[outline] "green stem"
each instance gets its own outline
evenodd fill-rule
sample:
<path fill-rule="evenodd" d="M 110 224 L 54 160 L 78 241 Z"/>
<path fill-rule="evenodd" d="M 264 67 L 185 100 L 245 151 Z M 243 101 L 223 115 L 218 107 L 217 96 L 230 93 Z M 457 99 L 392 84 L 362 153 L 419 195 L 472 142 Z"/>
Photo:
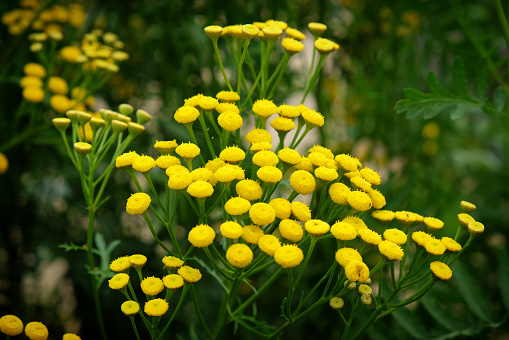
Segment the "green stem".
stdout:
<path fill-rule="evenodd" d="M 199 307 L 199 304 L 196 295 L 195 289 L 193 284 L 191 284 L 191 293 L 193 304 L 197 314 L 198 318 L 204 329 L 209 339 L 214 339 L 211 332 L 210 332 L 209 328 L 206 323 L 204 318 Z"/>
<path fill-rule="evenodd" d="M 159 245 L 169 254 L 173 255 L 173 252 L 166 247 L 159 238 L 148 215 L 146 211 L 142 213 L 142 215 L 146 222 L 154 238 Z"/>
<path fill-rule="evenodd" d="M 168 322 L 166 324 L 162 331 L 160 333 L 157 339 L 160 339 L 168 329 L 174 319 L 181 307 L 184 301 L 187 291 L 189 287 L 188 285 L 184 285 L 183 291 L 181 295 L 178 303 Z"/>

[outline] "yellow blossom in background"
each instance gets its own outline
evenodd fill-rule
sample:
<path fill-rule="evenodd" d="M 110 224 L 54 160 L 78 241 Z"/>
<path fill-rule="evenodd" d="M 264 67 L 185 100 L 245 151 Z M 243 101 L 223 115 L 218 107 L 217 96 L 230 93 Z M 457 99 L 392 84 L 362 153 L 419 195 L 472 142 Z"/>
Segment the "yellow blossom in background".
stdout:
<path fill-rule="evenodd" d="M 110 264 L 110 269 L 114 272 L 123 272 L 128 270 L 131 266 L 130 260 L 129 256 L 124 256 L 112 261 Z"/>
<path fill-rule="evenodd" d="M 430 264 L 430 268 L 432 272 L 435 277 L 441 280 L 449 280 L 452 276 L 452 271 L 448 265 L 442 262 L 438 261 L 435 261 Z"/>
<path fill-rule="evenodd" d="M 41 65 L 36 63 L 27 63 L 24 67 L 24 73 L 29 76 L 33 76 L 37 77 L 42 78 L 46 77 L 47 73 L 45 68 Z"/>
<path fill-rule="evenodd" d="M 30 338 L 32 340 L 45 340 L 48 338 L 49 334 L 47 327 L 42 323 L 40 322 L 29 322 L 25 327 L 25 332 L 26 336 Z"/>
<path fill-rule="evenodd" d="M 137 302 L 128 300 L 123 303 L 122 302 L 121 309 L 122 313 L 123 313 L 127 316 L 132 316 L 138 314 L 138 313 L 140 309 L 139 305 Z"/>
<path fill-rule="evenodd" d="M 209 225 L 205 224 L 200 224 L 191 229 L 188 235 L 188 240 L 194 247 L 201 248 L 206 247 L 213 243 L 216 235 L 214 230 Z M 177 259 L 180 264 L 179 267 L 183 264 L 183 260 Z M 176 265 L 172 267 L 177 267 Z"/>
<path fill-rule="evenodd" d="M 150 196 L 144 193 L 135 193 L 130 196 L 127 201 L 126 206 L 126 210 L 129 214 L 133 215 L 142 214 L 149 208 L 151 201 L 151 200 Z"/>
<path fill-rule="evenodd" d="M 117 290 L 122 289 L 127 286 L 127 285 L 129 281 L 129 275 L 125 273 L 118 273 L 109 280 L 108 279 L 109 287 L 112 289 Z"/>
<path fill-rule="evenodd" d="M 21 334 L 23 330 L 23 324 L 21 320 L 16 316 L 12 315 L 5 315 L 0 318 L 0 332 L 1 332 L 9 336 L 15 336 Z"/>
<path fill-rule="evenodd" d="M 145 303 L 144 310 L 145 314 L 149 315 L 150 316 L 160 316 L 164 315 L 167 311 L 169 307 L 169 304 L 165 300 L 160 298 L 156 298 L 148 301 Z"/>
<path fill-rule="evenodd" d="M 183 277 L 183 278 L 186 282 L 190 282 L 193 283 L 198 281 L 201 279 L 202 275 L 199 270 L 200 269 L 193 268 L 189 266 L 183 266 L 178 269 L 178 274 Z"/>
<path fill-rule="evenodd" d="M 0 152 L 0 175 L 6 173 L 9 167 L 9 164 L 8 159 L 4 154 Z"/>
<path fill-rule="evenodd" d="M 250 264 L 253 258 L 253 253 L 251 249 L 246 245 L 241 243 L 237 243 L 230 246 L 226 252 L 226 258 L 230 264 L 238 268 L 244 268 Z"/>
<path fill-rule="evenodd" d="M 53 76 L 49 78 L 48 84 L 48 88 L 51 92 L 64 95 L 68 93 L 69 91 L 68 85 L 66 81 L 62 78 L 60 77 Z"/>
<path fill-rule="evenodd" d="M 258 245 L 261 251 L 271 256 L 274 256 L 275 251 L 281 247 L 281 243 L 279 239 L 273 235 L 262 235 L 258 241 Z"/>
<path fill-rule="evenodd" d="M 286 268 L 290 268 L 298 266 L 302 261 L 304 259 L 304 255 L 301 249 L 296 245 L 283 245 L 275 251 L 274 255 L 274 259 L 281 267 Z"/>
<path fill-rule="evenodd" d="M 45 96 L 44 92 L 41 87 L 35 86 L 28 86 L 23 89 L 22 94 L 23 98 L 24 98 L 28 101 L 35 103 L 39 103 L 43 101 Z"/>
<path fill-rule="evenodd" d="M 82 340 L 80 339 L 82 338 L 77 335 L 73 333 L 67 333 L 63 335 L 62 340 Z"/>

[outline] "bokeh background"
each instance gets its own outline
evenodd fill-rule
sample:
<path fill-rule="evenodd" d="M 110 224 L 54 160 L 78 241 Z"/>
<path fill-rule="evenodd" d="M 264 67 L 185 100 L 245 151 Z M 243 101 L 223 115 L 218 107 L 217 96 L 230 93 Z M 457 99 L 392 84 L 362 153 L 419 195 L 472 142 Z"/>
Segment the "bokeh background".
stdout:
<path fill-rule="evenodd" d="M 452 235 L 456 229 L 460 200 L 466 200 L 478 205 L 473 217 L 485 224 L 486 230 L 465 254 L 462 261 L 473 282 L 487 299 L 495 320 L 501 321 L 508 313 L 501 301 L 497 256 L 506 249 L 509 220 L 509 121 L 477 111 L 453 121 L 447 113 L 428 119 L 409 119 L 393 110 L 396 102 L 404 98 L 402 89 L 410 87 L 427 92 L 426 76 L 433 69 L 446 89 L 452 85 L 452 65 L 456 56 L 462 56 L 471 88 L 475 87 L 473 76 L 485 49 L 500 68 L 500 75 L 506 78 L 507 51 L 492 1 L 437 1 L 433 0 L 377 2 L 344 0 L 246 1 L 193 0 L 99 1 L 77 1 L 85 7 L 86 15 L 82 33 L 95 28 L 116 33 L 124 43 L 130 60 L 122 62 L 119 70 L 96 94 L 95 109 L 127 103 L 151 113 L 154 118 L 147 126 L 147 131 L 129 147 L 139 153 L 157 155 L 152 147 L 156 140 L 188 141 L 188 136 L 171 118 L 187 97 L 200 93 L 212 96 L 224 88 L 210 41 L 203 32 L 204 26 L 242 24 L 271 19 L 281 20 L 307 34 L 308 22 L 323 22 L 329 27 L 324 36 L 338 43 L 342 48 L 329 56 L 308 102 L 326 117 L 326 126 L 314 140 L 332 149 L 334 153 L 350 153 L 382 175 L 381 191 L 387 198 L 387 209 L 406 210 L 442 219 L 445 223 L 443 235 Z M 56 130 L 50 127 L 20 144 L 1 150 L 9 160 L 9 170 L 0 176 L 0 314 L 15 314 L 27 321 L 43 321 L 53 334 L 76 331 L 84 338 L 98 338 L 83 251 L 66 252 L 58 246 L 66 242 L 85 244 L 87 217 L 78 175 L 69 162 Z M 114 257 L 135 253 L 145 254 L 149 259 L 146 271 L 161 272 L 161 255 L 142 219 L 127 216 L 124 202 L 134 190 L 127 174 L 115 170 L 107 190 L 112 197 L 97 214 L 96 227 L 108 242 L 121 238 L 122 243 L 113 253 Z M 30 30 L 14 36 L 3 23 L 0 27 L 0 121 L 3 130 L 9 130 L 10 118 L 22 99 L 19 83 L 24 64 L 35 59 L 26 36 Z M 341 333 L 332 327 L 340 322 L 325 307 L 285 333 L 283 338 L 325 335 L 333 337 Z M 121 296 L 103 286 L 102 291 L 108 334 L 117 339 L 134 338 L 127 318 L 120 313 Z M 305 79 L 301 65 L 309 62 L 309 55 L 302 54 L 293 60 L 274 100 L 278 104 L 291 101 L 302 92 Z M 186 339 L 201 333 L 193 327 L 189 328 L 188 319 L 195 318 L 191 305 L 186 305 L 176 321 L 172 333 Z M 508 339 L 507 322 L 489 326 L 484 322 L 479 325 L 480 338 Z M 464 305 L 454 279 L 448 289 L 438 286 L 437 297 L 443 290 L 456 311 Z M 259 303 L 270 321 L 279 320 L 279 305 L 271 305 L 271 296 L 267 296 Z M 198 219 L 184 212 L 177 217 L 177 233 L 183 235 Z M 413 311 L 426 324 L 437 324 L 423 306 L 413 306 Z M 21 6 L 15 1 L 1 1 L 0 8 L 2 14 Z M 416 336 L 403 327 L 393 327 L 394 338 Z M 220 42 L 226 66 L 233 66 L 226 44 Z M 498 84 L 491 77 L 488 96 L 492 96 Z M 397 325 L 400 320 L 388 317 L 385 326 Z M 383 331 L 370 333 L 373 338 L 383 338 Z M 275 296 L 284 291 L 280 286 L 272 292 Z M 48 121 L 56 114 L 49 112 L 43 118 Z M 212 297 L 205 294 L 201 298 L 208 302 Z M 1 146 L 8 142 L 0 135 Z M 214 307 L 205 313 L 214 315 Z M 213 286 L 214 281 L 200 283 Z M 304 44 L 312 44 L 309 36 Z"/>

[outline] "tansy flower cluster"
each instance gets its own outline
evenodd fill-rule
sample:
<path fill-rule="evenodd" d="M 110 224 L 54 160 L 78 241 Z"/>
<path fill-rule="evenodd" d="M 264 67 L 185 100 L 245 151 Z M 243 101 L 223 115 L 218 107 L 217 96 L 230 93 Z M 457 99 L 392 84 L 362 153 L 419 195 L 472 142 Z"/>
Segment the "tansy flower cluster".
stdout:
<path fill-rule="evenodd" d="M 3 315 L 0 319 L 0 332 L 4 334 L 9 338 L 11 336 L 15 336 L 25 333 L 26 337 L 32 340 L 46 340 L 49 336 L 49 332 L 47 327 L 43 323 L 35 321 L 30 322 L 24 325 L 20 318 L 14 315 Z M 73 333 L 67 333 L 62 336 L 62 340 L 80 340 L 81 338 L 77 335 Z"/>

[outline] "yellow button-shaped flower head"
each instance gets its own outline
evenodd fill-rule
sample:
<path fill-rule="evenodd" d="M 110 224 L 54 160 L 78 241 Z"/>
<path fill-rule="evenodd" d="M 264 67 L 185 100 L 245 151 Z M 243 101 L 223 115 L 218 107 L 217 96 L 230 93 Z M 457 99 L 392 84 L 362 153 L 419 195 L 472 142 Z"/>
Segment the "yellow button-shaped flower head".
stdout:
<path fill-rule="evenodd" d="M 283 219 L 279 224 L 279 231 L 281 235 L 281 236 L 290 241 L 296 243 L 300 241 L 303 237 L 304 232 L 303 231 L 302 225 L 298 222 L 294 220 L 290 219 Z"/>
<path fill-rule="evenodd" d="M 245 242 L 252 244 L 258 244 L 259 239 L 264 235 L 264 233 L 262 229 L 259 226 L 252 224 L 243 227 L 242 238 Z"/>
<path fill-rule="evenodd" d="M 246 245 L 241 243 L 232 244 L 228 249 L 226 253 L 226 258 L 229 263 L 238 268 L 244 268 L 250 264 L 253 258 L 253 253 L 251 249 Z"/>
<path fill-rule="evenodd" d="M 165 170 L 171 166 L 176 165 L 181 165 L 180 159 L 176 157 L 166 154 L 165 155 L 161 155 L 157 158 L 155 162 L 158 167 Z"/>
<path fill-rule="evenodd" d="M 112 261 L 110 264 L 110 269 L 113 271 L 118 273 L 127 271 L 131 266 L 129 256 L 124 256 Z"/>
<path fill-rule="evenodd" d="M 314 44 L 316 49 L 317 49 L 320 54 L 327 54 L 335 50 L 335 46 L 333 42 L 331 40 L 323 38 L 318 38 L 315 42 Z"/>
<path fill-rule="evenodd" d="M 252 158 L 252 162 L 258 166 L 260 167 L 269 166 L 275 166 L 279 163 L 279 159 L 277 155 L 273 152 L 269 150 L 263 150 L 255 153 Z"/>
<path fill-rule="evenodd" d="M 298 193 L 302 195 L 307 195 L 311 193 L 315 190 L 316 186 L 316 181 L 313 175 L 306 171 L 302 170 L 294 171 L 290 177 L 290 186 Z"/>
<path fill-rule="evenodd" d="M 283 198 L 275 198 L 275 199 L 270 200 L 269 205 L 273 207 L 276 213 L 276 217 L 282 220 L 290 218 L 290 217 L 292 213 L 292 208 L 291 204 L 287 199 Z"/>
<path fill-rule="evenodd" d="M 51 76 L 48 82 L 48 89 L 52 92 L 56 94 L 61 94 L 66 95 L 69 91 L 68 85 L 67 83 L 62 77 Z"/>
<path fill-rule="evenodd" d="M 299 153 L 295 150 L 290 148 L 284 148 L 278 152 L 278 157 L 285 163 L 292 165 L 296 165 L 300 163 L 301 161 L 301 157 Z"/>
<path fill-rule="evenodd" d="M 438 261 L 435 261 L 430 264 L 430 268 L 432 272 L 435 277 L 441 280 L 449 280 L 452 276 L 452 271 L 448 265 L 442 262 Z"/>
<path fill-rule="evenodd" d="M 219 101 L 229 103 L 235 103 L 235 102 L 240 100 L 240 97 L 237 92 L 233 91 L 219 91 L 221 92 L 217 93 L 216 97 Z M 217 111 L 217 106 L 216 109 Z"/>
<path fill-rule="evenodd" d="M 467 201 L 461 201 L 460 203 L 460 207 L 463 212 L 465 213 L 469 213 L 475 210 L 476 208 L 476 206 L 474 204 Z"/>
<path fill-rule="evenodd" d="M 60 113 L 64 113 L 70 109 L 72 104 L 68 97 L 64 95 L 58 94 L 56 94 L 50 97 L 50 105 L 55 111 Z"/>
<path fill-rule="evenodd" d="M 309 207 L 304 203 L 296 201 L 291 202 L 292 211 L 293 215 L 299 220 L 303 222 L 306 222 L 311 219 L 311 211 Z"/>
<path fill-rule="evenodd" d="M 193 246 L 197 248 L 201 248 L 206 247 L 212 244 L 215 238 L 216 234 L 213 228 L 206 224 L 200 224 L 191 229 L 188 235 L 188 240 Z M 181 266 L 184 263 L 182 262 Z"/>
<path fill-rule="evenodd" d="M 356 249 L 352 248 L 344 247 L 346 248 L 340 248 L 337 252 L 336 250 L 335 259 L 341 266 L 346 267 L 350 261 L 362 261 L 362 257 L 358 251 Z"/>
<path fill-rule="evenodd" d="M 23 97 L 24 98 L 28 101 L 35 103 L 39 103 L 43 101 L 45 96 L 44 92 L 42 88 L 38 86 L 28 86 L 23 89 L 22 93 Z"/>
<path fill-rule="evenodd" d="M 132 316 L 138 314 L 140 308 L 138 303 L 134 301 L 129 300 L 122 303 L 121 307 L 121 311 L 127 316 Z"/>
<path fill-rule="evenodd" d="M 388 229 L 384 231 L 383 235 L 385 240 L 387 240 L 399 245 L 405 244 L 407 240 L 407 234 L 402 231 L 398 229 L 394 228 L 390 229 Z"/>
<path fill-rule="evenodd" d="M 355 239 L 357 236 L 357 230 L 350 223 L 338 221 L 332 225 L 330 229 L 331 234 L 337 239 L 342 241 L 346 241 Z"/>
<path fill-rule="evenodd" d="M 325 166 L 321 166 L 317 168 L 316 168 L 314 173 L 316 177 L 324 181 L 329 182 L 334 180 L 338 177 L 338 173 L 335 169 L 329 168 Z"/>
<path fill-rule="evenodd" d="M 263 99 L 258 99 L 253 105 L 252 111 L 255 113 L 259 116 L 264 118 L 268 118 L 269 117 L 277 112 L 277 107 L 271 100 Z"/>
<path fill-rule="evenodd" d="M 310 152 L 307 158 L 309 159 L 309 160 L 314 166 L 319 167 L 325 167 L 329 158 L 328 160 L 327 156 L 320 152 L 315 152 L 317 151 L 313 152 Z"/>
<path fill-rule="evenodd" d="M 192 197 L 199 198 L 204 198 L 209 197 L 213 194 L 214 190 L 213 186 L 208 182 L 203 180 L 199 180 L 192 183 L 187 187 L 187 191 Z"/>
<path fill-rule="evenodd" d="M 252 144 L 255 143 L 267 142 L 270 143 L 272 142 L 272 138 L 271 134 L 267 131 L 263 129 L 253 129 L 246 134 L 246 141 Z"/>
<path fill-rule="evenodd" d="M 154 148 L 163 155 L 166 155 L 172 153 L 178 146 L 176 140 L 172 140 L 174 141 L 158 141 L 154 144 Z"/>
<path fill-rule="evenodd" d="M 433 238 L 432 236 L 422 231 L 417 231 L 412 233 L 412 240 L 417 244 L 424 247 L 425 244 L 428 240 Z"/>
<path fill-rule="evenodd" d="M 329 188 L 329 194 L 331 198 L 331 199 L 334 203 L 344 205 L 348 204 L 347 198 L 351 191 L 349 187 L 342 183 L 333 183 Z"/>
<path fill-rule="evenodd" d="M 183 171 L 178 171 L 170 173 L 168 183 L 168 187 L 171 189 L 178 190 L 182 190 L 187 188 L 192 182 L 192 176 L 189 172 Z M 170 168 L 167 169 L 171 169 L 171 166 Z"/>
<path fill-rule="evenodd" d="M 484 226 L 482 223 L 474 221 L 475 222 L 472 222 L 468 223 L 467 228 L 469 232 L 473 235 L 477 235 L 480 234 L 484 232 Z"/>
<path fill-rule="evenodd" d="M 130 262 L 133 268 L 134 267 L 139 269 L 141 268 L 145 265 L 147 261 L 147 257 L 143 255 L 139 254 L 134 254 L 129 257 Z"/>
<path fill-rule="evenodd" d="M 386 224 L 391 221 L 395 218 L 395 215 L 393 211 L 385 210 L 376 210 L 371 213 L 371 216 L 376 219 L 383 224 Z"/>
<path fill-rule="evenodd" d="M 270 124 L 276 131 L 283 132 L 287 132 L 294 129 L 295 128 L 295 124 L 293 120 L 289 118 L 278 116 L 271 121 Z"/>
<path fill-rule="evenodd" d="M 79 58 L 83 54 L 81 50 L 77 47 L 73 46 L 65 46 L 60 50 L 60 54 L 65 61 L 72 63 L 76 63 Z"/>
<path fill-rule="evenodd" d="M 203 110 L 209 111 L 214 109 L 219 103 L 217 99 L 213 97 L 207 96 L 204 96 L 200 97 L 198 104 Z"/>
<path fill-rule="evenodd" d="M 320 127 L 324 125 L 324 116 L 319 113 L 313 110 L 307 110 L 301 113 L 302 117 L 308 125 L 313 126 Z"/>
<path fill-rule="evenodd" d="M 327 233 L 330 229 L 330 225 L 326 222 L 321 220 L 316 219 L 312 219 L 305 222 L 305 228 L 308 233 L 313 236 L 321 236 Z"/>
<path fill-rule="evenodd" d="M 266 150 L 271 150 L 272 148 L 272 144 L 268 142 L 260 142 L 258 143 L 253 143 L 251 146 L 251 151 L 257 153 L 255 152 Z"/>
<path fill-rule="evenodd" d="M 25 327 L 25 332 L 26 336 L 30 338 L 32 340 L 45 340 L 48 338 L 49 334 L 48 330 L 46 326 L 40 322 L 29 322 Z"/>
<path fill-rule="evenodd" d="M 444 225 L 444 222 L 437 218 L 431 217 L 425 217 L 424 219 L 424 223 L 428 229 L 429 228 L 431 230 L 437 230 L 441 229 Z"/>
<path fill-rule="evenodd" d="M 457 242 L 453 239 L 448 237 L 442 237 L 440 241 L 443 243 L 446 248 L 447 251 L 452 252 L 457 252 L 461 250 L 462 248 L 462 246 Z"/>
<path fill-rule="evenodd" d="M 434 238 L 430 238 L 424 242 L 424 247 L 429 254 L 434 255 L 442 255 L 446 250 L 445 246 L 441 241 Z"/>
<path fill-rule="evenodd" d="M 165 314 L 168 311 L 169 305 L 164 299 L 159 298 L 155 298 L 150 300 L 145 303 L 144 310 L 145 314 L 149 315 L 150 316 L 161 316 Z"/>
<path fill-rule="evenodd" d="M 164 286 L 168 289 L 177 289 L 182 287 L 184 283 L 183 279 L 180 275 L 176 274 L 170 274 L 163 277 L 163 282 Z"/>
<path fill-rule="evenodd" d="M 133 194 L 128 198 L 126 206 L 126 210 L 129 214 L 134 215 L 142 214 L 149 208 L 151 201 L 151 200 L 150 196 L 145 193 L 136 193 L 134 194 Z"/>
<path fill-rule="evenodd" d="M 44 78 L 47 74 L 45 69 L 42 65 L 35 63 L 27 63 L 24 67 L 24 73 L 29 76 L 33 76 L 41 78 Z"/>
<path fill-rule="evenodd" d="M 41 78 L 33 76 L 25 76 L 20 80 L 20 84 L 23 88 L 32 86 L 41 88 L 43 87 L 43 83 Z"/>
<path fill-rule="evenodd" d="M 296 245 L 284 245 L 277 249 L 274 254 L 274 258 L 276 262 L 284 268 L 292 268 L 297 266 L 301 263 L 304 258 L 304 255 L 301 249 Z"/>
<path fill-rule="evenodd" d="M 287 53 L 292 54 L 298 53 L 302 51 L 304 47 L 303 43 L 298 40 L 291 37 L 286 37 L 285 39 L 284 37 L 281 43 Z"/>
<path fill-rule="evenodd" d="M 236 146 L 230 146 L 232 147 L 227 147 L 220 152 L 219 158 L 226 162 L 233 164 L 235 164 L 241 161 L 245 158 L 245 152 L 240 148 Z"/>
<path fill-rule="evenodd" d="M 324 33 L 327 28 L 326 24 L 314 22 L 310 22 L 308 25 L 308 27 L 310 31 L 313 35 L 317 37 Z"/>
<path fill-rule="evenodd" d="M 220 227 L 221 234 L 225 237 L 229 239 L 236 239 L 242 236 L 243 232 L 243 228 L 242 227 L 239 223 L 232 221 L 225 221 L 227 222 L 222 223 Z"/>
<path fill-rule="evenodd" d="M 242 125 L 243 124 L 243 120 L 239 113 L 233 112 L 235 111 L 228 111 L 221 113 L 218 117 L 218 124 L 224 129 L 231 132 L 238 130 Z"/>
<path fill-rule="evenodd" d="M 251 207 L 251 203 L 247 199 L 240 197 L 232 197 L 226 202 L 224 207 L 226 212 L 230 215 L 235 216 L 239 216 L 243 214 L 248 212 Z"/>
<path fill-rule="evenodd" d="M 280 170 L 274 166 L 264 166 L 257 170 L 257 177 L 264 182 L 269 183 L 276 183 L 280 181 L 282 179 L 283 175 L 281 171 L 282 170 Z"/>
<path fill-rule="evenodd" d="M 357 210 L 358 211 L 365 211 L 369 210 L 372 206 L 372 202 L 368 194 L 365 193 L 357 190 L 358 191 L 352 191 L 347 197 L 348 204 L 353 208 Z"/>
<path fill-rule="evenodd" d="M 401 247 L 395 243 L 387 240 L 384 240 L 378 244 L 378 248 L 381 254 L 385 256 L 387 259 L 400 261 L 403 257 L 404 253 Z"/>
<path fill-rule="evenodd" d="M 259 183 L 250 179 L 246 179 L 239 181 L 236 185 L 236 190 L 238 195 L 243 198 L 249 201 L 257 200 L 261 198 L 263 192 L 261 187 Z"/>
<path fill-rule="evenodd" d="M 220 115 L 221 114 L 228 111 L 234 112 L 238 114 L 240 114 L 240 110 L 237 105 L 233 103 L 223 102 L 224 103 L 220 103 L 215 107 L 216 113 L 217 111 Z"/>
<path fill-rule="evenodd" d="M 174 117 L 175 121 L 176 121 L 182 124 L 188 124 L 192 123 L 198 118 L 200 114 L 199 110 L 192 106 L 182 106 L 175 112 Z"/>
<path fill-rule="evenodd" d="M 164 265 L 167 269 L 173 269 L 181 267 L 184 263 L 184 261 L 176 257 L 172 256 L 165 256 L 162 260 L 162 261 Z"/>
<path fill-rule="evenodd" d="M 340 154 L 335 157 L 336 162 L 346 171 L 357 171 L 357 163 L 353 157 L 347 154 Z"/>
<path fill-rule="evenodd" d="M 381 183 L 381 179 L 379 174 L 373 170 L 369 168 L 366 167 L 360 170 L 360 172 L 361 176 L 372 185 L 378 185 Z"/>
<path fill-rule="evenodd" d="M 200 154 L 200 149 L 196 144 L 190 143 L 183 143 L 177 147 L 175 151 L 178 155 L 187 160 L 191 160 Z"/>
<path fill-rule="evenodd" d="M 271 256 L 274 256 L 275 251 L 281 247 L 281 243 L 279 239 L 276 236 L 272 235 L 262 235 L 258 241 L 258 245 L 261 251 Z"/>
<path fill-rule="evenodd" d="M 265 28 L 266 27 L 268 26 L 277 27 L 279 28 L 283 31 L 287 29 L 288 25 L 287 23 L 282 21 L 271 19 L 270 19 L 265 22 L 266 24 Z"/>
<path fill-rule="evenodd" d="M 183 266 L 178 269 L 178 274 L 183 277 L 183 278 L 186 282 L 190 282 L 193 283 L 198 281 L 201 279 L 202 275 L 199 270 L 200 269 L 193 268 L 189 266 Z"/>
<path fill-rule="evenodd" d="M 275 210 L 268 204 L 259 202 L 261 203 L 256 203 L 252 205 L 249 211 L 249 216 L 254 224 L 259 225 L 264 225 L 272 223 L 275 220 L 276 216 Z"/>
<path fill-rule="evenodd" d="M 223 28 L 220 26 L 215 25 L 211 25 L 204 28 L 204 30 L 207 36 L 212 40 L 217 40 L 221 35 L 223 31 Z"/>
<path fill-rule="evenodd" d="M 142 290 L 145 294 L 150 296 L 154 296 L 160 293 L 164 288 L 163 282 L 160 278 L 154 277 L 148 277 L 144 278 L 140 285 Z"/>
<path fill-rule="evenodd" d="M 152 157 L 144 155 L 140 156 L 140 157 L 136 158 L 132 164 L 133 169 L 138 171 L 144 173 L 148 172 L 156 166 L 156 162 Z"/>
<path fill-rule="evenodd" d="M 361 230 L 359 229 L 364 229 L 368 228 L 367 226 L 362 219 L 356 216 L 347 216 L 341 221 L 344 222 L 349 223 L 353 226 L 354 226 L 357 231 Z"/>
<path fill-rule="evenodd" d="M 370 189 L 367 193 L 370 198 L 372 202 L 372 205 L 374 209 L 379 209 L 383 208 L 386 204 L 386 200 L 383 194 L 377 190 L 375 189 Z"/>
<path fill-rule="evenodd" d="M 281 117 L 289 118 L 291 119 L 296 118 L 300 116 L 300 112 L 296 107 L 292 105 L 283 104 L 278 107 L 278 112 Z"/>
<path fill-rule="evenodd" d="M 348 263 L 345 267 L 345 273 L 346 277 L 349 281 L 356 282 L 365 282 L 368 278 L 369 280 L 369 269 L 365 263 L 361 261 L 355 260 L 353 260 Z"/>
<path fill-rule="evenodd" d="M 358 234 L 363 241 L 369 244 L 376 245 L 380 244 L 382 242 L 382 238 L 381 235 L 376 232 L 372 230 L 367 228 L 363 228 L 363 229 L 358 230 Z"/>
<path fill-rule="evenodd" d="M 109 280 L 108 279 L 109 286 L 111 289 L 118 290 L 122 289 L 127 286 L 127 285 L 129 281 L 129 275 L 125 273 L 119 273 L 115 275 Z"/>
<path fill-rule="evenodd" d="M 16 316 L 12 315 L 5 315 L 0 318 L 0 332 L 10 336 L 15 336 L 21 334 L 23 330 L 23 324 L 21 320 Z"/>

